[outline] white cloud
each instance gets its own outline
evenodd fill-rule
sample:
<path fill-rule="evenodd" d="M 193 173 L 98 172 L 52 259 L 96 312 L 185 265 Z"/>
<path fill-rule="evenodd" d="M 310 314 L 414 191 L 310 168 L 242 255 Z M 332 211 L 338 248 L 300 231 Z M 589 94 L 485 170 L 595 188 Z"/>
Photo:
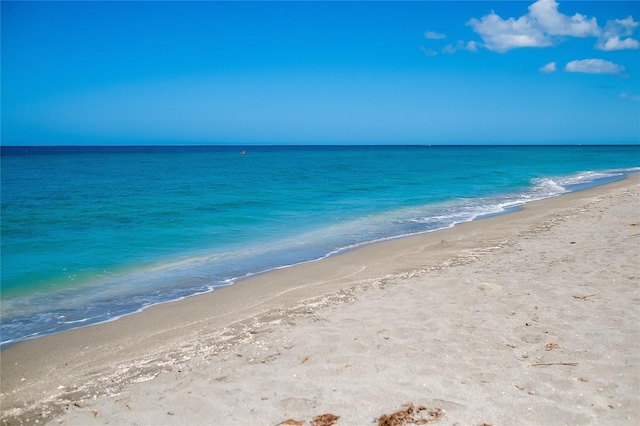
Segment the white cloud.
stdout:
<path fill-rule="evenodd" d="M 636 40 L 631 38 L 627 38 L 623 40 L 619 37 L 612 37 L 605 40 L 600 41 L 596 44 L 596 48 L 600 50 L 606 51 L 621 50 L 627 49 L 634 50 L 640 48 L 640 43 Z"/>
<path fill-rule="evenodd" d="M 596 18 L 588 18 L 578 13 L 570 17 L 558 12 L 558 3 L 554 0 L 539 0 L 529 6 L 529 12 L 516 19 L 512 17 L 504 20 L 493 11 L 479 20 L 473 17 L 467 24 L 471 26 L 474 31 L 480 35 L 489 50 L 503 53 L 511 49 L 526 47 L 545 47 L 552 46 L 556 41 L 555 36 L 585 37 L 600 35 L 600 30 Z"/>
<path fill-rule="evenodd" d="M 455 47 L 451 44 L 449 44 L 442 48 L 442 51 L 443 53 L 454 54 L 456 51 Z"/>
<path fill-rule="evenodd" d="M 598 59 L 585 59 L 583 60 L 575 60 L 566 64 L 565 71 L 570 72 L 604 74 L 615 74 L 624 71 L 625 67 L 606 60 Z"/>
<path fill-rule="evenodd" d="M 474 41 L 470 41 L 466 43 L 465 49 L 472 52 L 477 52 L 479 43 L 478 43 Z"/>
<path fill-rule="evenodd" d="M 629 99 L 633 101 L 640 101 L 640 96 L 627 94 L 628 93 L 623 93 L 619 96 L 624 99 Z"/>
<path fill-rule="evenodd" d="M 478 48 L 478 43 L 474 41 L 470 41 L 466 43 L 460 39 L 455 45 L 451 44 L 447 45 L 441 49 L 443 53 L 453 54 L 459 50 L 464 50 L 473 52 L 477 52 Z"/>
<path fill-rule="evenodd" d="M 540 72 L 547 73 L 552 73 L 557 71 L 557 69 L 556 62 L 550 62 L 539 69 Z"/>
<path fill-rule="evenodd" d="M 543 31 L 550 35 L 559 35 L 577 37 L 597 36 L 600 32 L 596 18 L 589 19 L 583 15 L 577 13 L 571 17 L 558 12 L 558 8 L 559 4 L 554 0 L 539 0 L 529 6 L 529 15 Z"/>
<path fill-rule="evenodd" d="M 632 35 L 635 29 L 640 23 L 634 21 L 633 17 L 631 15 L 626 18 L 621 20 L 622 19 L 611 20 L 607 22 L 607 28 L 609 25 L 616 26 L 621 31 L 621 35 L 628 36 Z"/>
<path fill-rule="evenodd" d="M 511 18 L 505 20 L 493 12 L 483 17 L 480 20 L 473 18 L 468 23 L 473 29 L 477 33 L 481 36 L 487 49 L 503 53 L 513 48 L 530 47 L 546 47 L 552 44 L 550 39 L 545 34 L 535 27 L 530 19 L 524 16 L 517 19 Z"/>
<path fill-rule="evenodd" d="M 428 31 L 423 35 L 428 39 L 445 39 L 446 37 L 446 35 L 432 31 Z"/>
<path fill-rule="evenodd" d="M 432 49 L 421 46 L 421 49 L 423 53 L 427 56 L 436 56 L 437 54 L 437 52 Z"/>
<path fill-rule="evenodd" d="M 623 19 L 608 20 L 601 37 L 600 38 L 595 47 L 600 50 L 608 51 L 630 49 L 632 50 L 640 48 L 640 43 L 636 40 L 630 37 L 639 23 L 634 21 L 631 16 Z"/>

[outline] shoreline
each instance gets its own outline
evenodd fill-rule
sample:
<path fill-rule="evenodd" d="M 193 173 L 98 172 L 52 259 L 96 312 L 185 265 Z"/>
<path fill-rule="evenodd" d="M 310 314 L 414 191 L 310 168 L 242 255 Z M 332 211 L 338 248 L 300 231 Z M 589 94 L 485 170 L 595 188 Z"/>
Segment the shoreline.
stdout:
<path fill-rule="evenodd" d="M 377 286 L 384 282 L 412 279 L 439 268 L 443 271 L 501 249 L 520 235 L 594 202 L 614 192 L 639 186 L 640 174 L 630 174 L 622 181 L 525 204 L 521 210 L 459 224 L 451 228 L 369 244 L 340 254 L 259 274 L 214 291 L 150 307 L 138 313 L 127 315 L 116 320 L 16 343 L 0 352 L 3 403 L 2 424 L 28 423 L 57 417 L 65 411 L 64 406 L 98 395 L 106 395 L 121 392 L 133 384 L 172 370 L 173 366 L 221 352 L 240 344 L 250 335 L 251 328 L 275 315 L 286 318 L 299 312 L 305 313 L 350 301 L 354 291 Z"/>
<path fill-rule="evenodd" d="M 19 343 L 45 337 L 57 335 L 61 333 L 116 321 L 126 316 L 135 315 L 155 306 L 178 302 L 182 300 L 207 294 L 249 279 L 253 279 L 264 274 L 305 264 L 321 261 L 327 258 L 344 254 L 367 246 L 410 237 L 414 237 L 433 232 L 443 231 L 468 222 L 472 222 L 509 214 L 522 210 L 527 204 L 595 188 L 622 181 L 635 174 L 640 174 L 640 168 L 635 168 L 607 170 L 602 173 L 620 173 L 620 175 L 603 179 L 608 182 L 594 185 L 595 180 L 586 184 L 573 184 L 568 186 L 577 186 L 578 189 L 569 190 L 565 193 L 560 193 L 529 201 L 523 201 L 517 204 L 504 207 L 502 211 L 482 213 L 472 219 L 455 222 L 446 227 L 391 236 L 355 243 L 349 246 L 341 247 L 327 253 L 319 257 L 290 264 L 273 267 L 260 271 L 227 279 L 227 284 L 220 284 L 208 290 L 200 291 L 173 299 L 156 302 L 140 307 L 133 311 L 91 323 L 48 333 L 6 341 L 0 341 L 0 352 Z M 81 319 L 72 322 L 83 323 L 88 319 Z"/>

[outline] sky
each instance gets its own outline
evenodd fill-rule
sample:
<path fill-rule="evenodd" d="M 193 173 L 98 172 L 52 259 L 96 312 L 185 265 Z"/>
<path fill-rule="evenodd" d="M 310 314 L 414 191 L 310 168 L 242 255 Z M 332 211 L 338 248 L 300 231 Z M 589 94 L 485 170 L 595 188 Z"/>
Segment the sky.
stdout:
<path fill-rule="evenodd" d="M 288 144 L 543 144 L 640 143 L 640 1 L 595 1 L 539 0 L 535 1 L 283 2 L 93 2 L 1 1 L 1 145 Z"/>

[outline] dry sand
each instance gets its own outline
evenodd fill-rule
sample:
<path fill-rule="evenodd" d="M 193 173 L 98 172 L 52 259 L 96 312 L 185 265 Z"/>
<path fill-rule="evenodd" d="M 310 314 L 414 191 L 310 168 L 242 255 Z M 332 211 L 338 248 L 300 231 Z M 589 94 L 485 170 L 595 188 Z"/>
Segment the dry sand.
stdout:
<path fill-rule="evenodd" d="M 430 420 L 437 425 L 553 425 L 560 424 L 638 425 L 640 414 L 640 175 L 635 175 L 622 182 L 529 204 L 521 211 L 460 225 L 450 229 L 368 246 L 338 256 L 258 276 L 219 291 L 160 306 L 108 323 L 22 343 L 1 351 L 2 424 L 43 423 L 70 425 L 147 425 L 176 424 L 245 425 L 310 424 L 317 415 L 332 414 L 316 424 L 375 425 L 386 415 L 401 411 L 394 419 Z"/>

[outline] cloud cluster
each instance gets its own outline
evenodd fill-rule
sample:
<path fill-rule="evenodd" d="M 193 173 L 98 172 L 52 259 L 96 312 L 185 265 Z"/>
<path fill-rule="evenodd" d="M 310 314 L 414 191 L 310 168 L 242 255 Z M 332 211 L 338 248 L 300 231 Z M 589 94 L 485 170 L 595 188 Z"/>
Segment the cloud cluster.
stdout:
<path fill-rule="evenodd" d="M 601 51 L 634 50 L 640 48 L 640 42 L 632 37 L 639 24 L 632 16 L 621 19 L 608 20 L 604 27 L 599 26 L 596 18 L 577 13 L 571 16 L 563 14 L 558 9 L 560 4 L 555 0 L 537 0 L 528 6 L 527 13 L 517 18 L 511 17 L 504 19 L 493 11 L 479 19 L 473 18 L 466 23 L 479 36 L 483 42 L 458 40 L 455 44 L 448 44 L 440 49 L 442 53 L 453 54 L 459 51 L 467 51 L 476 52 L 481 48 L 500 53 L 505 53 L 513 49 L 529 47 L 536 48 L 552 47 L 571 38 L 596 38 L 594 48 Z M 591 58 L 568 61 L 562 70 L 568 73 L 605 74 L 619 74 L 626 70 L 624 66 L 604 59 Z M 557 72 L 562 67 L 554 61 L 539 68 L 539 72 L 548 74 Z M 430 40 L 446 40 L 446 34 L 428 31 L 423 35 Z M 440 52 L 423 46 L 422 49 L 426 56 L 435 56 Z M 628 95 L 629 99 L 636 99 L 633 95 Z"/>
<path fill-rule="evenodd" d="M 630 37 L 638 24 L 631 16 L 627 18 L 608 21 L 604 29 L 600 28 L 595 17 L 590 17 L 577 13 L 572 16 L 564 15 L 558 11 L 559 4 L 554 0 L 538 0 L 528 7 L 528 13 L 516 19 L 512 17 L 505 19 L 493 12 L 479 19 L 473 18 L 466 23 L 482 38 L 485 47 L 489 50 L 504 53 L 512 49 L 527 47 L 536 47 L 541 48 L 553 46 L 568 37 L 584 38 L 589 37 L 598 37 L 596 48 L 602 50 L 636 49 L 640 47 L 640 42 Z"/>

